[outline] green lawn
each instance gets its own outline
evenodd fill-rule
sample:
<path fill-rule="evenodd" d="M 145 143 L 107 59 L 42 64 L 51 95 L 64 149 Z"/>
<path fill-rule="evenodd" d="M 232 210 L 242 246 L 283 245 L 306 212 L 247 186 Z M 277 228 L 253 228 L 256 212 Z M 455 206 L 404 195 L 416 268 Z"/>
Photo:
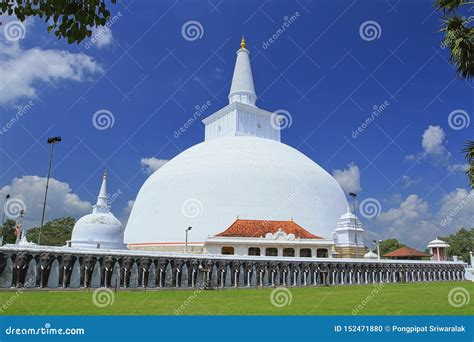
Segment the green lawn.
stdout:
<path fill-rule="evenodd" d="M 32 290 L 21 293 L 11 290 L 0 291 L 0 315 L 174 315 L 178 311 L 184 315 L 351 315 L 360 304 L 358 315 L 474 315 L 474 298 L 470 300 L 474 292 L 474 284 L 469 282 L 447 282 L 445 283 L 389 284 L 376 287 L 371 285 L 310 288 L 290 288 L 291 304 L 276 308 L 271 302 L 272 289 L 213 290 L 196 293 L 191 290 L 171 290 L 159 291 L 153 290 L 119 291 L 113 294 L 113 303 L 105 307 L 99 307 L 94 304 L 93 297 L 94 290 L 72 290 L 62 291 Z M 458 308 L 448 304 L 448 294 L 452 288 L 463 288 L 463 298 L 469 303 Z M 101 292 L 96 299 L 111 299 L 112 293 Z M 277 302 L 288 294 L 282 291 L 280 296 L 274 296 Z"/>

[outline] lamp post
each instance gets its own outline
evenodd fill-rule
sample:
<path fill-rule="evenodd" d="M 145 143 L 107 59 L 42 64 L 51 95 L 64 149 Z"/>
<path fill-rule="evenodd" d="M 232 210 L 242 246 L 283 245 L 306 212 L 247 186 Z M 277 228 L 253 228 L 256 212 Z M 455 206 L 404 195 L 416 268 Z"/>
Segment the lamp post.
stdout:
<path fill-rule="evenodd" d="M 188 239 L 188 233 L 192 228 L 190 225 L 185 231 L 185 244 L 184 253 L 187 253 Z"/>
<path fill-rule="evenodd" d="M 378 259 L 380 259 L 380 243 L 383 241 L 381 240 L 377 240 L 379 241 L 374 240 L 372 241 L 376 244 L 377 252 Z"/>
<path fill-rule="evenodd" d="M 46 206 L 47 196 L 49 184 L 52 162 L 54 150 L 54 145 L 62 140 L 60 136 L 55 136 L 57 137 L 51 137 L 47 139 L 47 143 L 51 145 L 49 164 L 48 169 L 46 185 L 44 200 L 43 205 L 41 221 L 40 228 L 38 236 L 38 245 L 40 245 L 41 239 L 42 228 L 44 223 L 45 210 Z"/>
<path fill-rule="evenodd" d="M 4 208 L 3 213 L 2 224 L 1 233 L 0 242 L 0 246 L 4 245 L 3 244 L 4 234 L 5 214 L 5 206 L 8 201 L 10 198 L 10 194 L 7 194 L 5 197 Z"/>
<path fill-rule="evenodd" d="M 17 223 L 18 230 L 17 233 L 15 244 L 18 244 L 21 240 L 23 234 L 22 227 L 23 220 L 25 213 L 25 211 L 24 210 L 20 210 L 20 215 L 19 219 Z"/>
<path fill-rule="evenodd" d="M 353 207 L 354 220 L 355 232 L 355 242 L 356 248 L 355 250 L 356 258 L 359 258 L 358 245 L 358 238 L 357 223 L 357 219 L 355 215 L 356 209 L 356 200 L 357 194 L 353 192 L 351 192 L 348 194 L 352 197 Z"/>

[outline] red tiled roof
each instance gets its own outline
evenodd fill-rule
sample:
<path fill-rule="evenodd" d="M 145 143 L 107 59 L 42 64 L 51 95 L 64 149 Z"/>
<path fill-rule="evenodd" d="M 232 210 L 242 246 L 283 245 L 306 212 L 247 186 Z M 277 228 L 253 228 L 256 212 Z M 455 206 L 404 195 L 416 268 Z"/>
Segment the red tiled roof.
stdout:
<path fill-rule="evenodd" d="M 409 257 L 413 256 L 420 257 L 428 257 L 429 255 L 423 252 L 417 250 L 413 248 L 407 247 L 405 246 L 384 255 L 382 256 L 387 257 Z"/>
<path fill-rule="evenodd" d="M 268 233 L 276 233 L 280 228 L 287 234 L 294 234 L 296 238 L 309 239 L 322 239 L 322 237 L 312 234 L 297 224 L 293 221 L 279 221 L 257 220 L 249 220 L 237 219 L 231 226 L 221 233 L 217 234 L 217 236 L 230 237 L 264 237 Z"/>

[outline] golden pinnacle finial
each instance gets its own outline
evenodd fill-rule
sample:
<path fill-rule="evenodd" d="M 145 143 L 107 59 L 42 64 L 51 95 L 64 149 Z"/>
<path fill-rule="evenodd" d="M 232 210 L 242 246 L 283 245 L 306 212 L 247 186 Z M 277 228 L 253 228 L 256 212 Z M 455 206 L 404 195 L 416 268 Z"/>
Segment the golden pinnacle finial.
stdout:
<path fill-rule="evenodd" d="M 243 34 L 242 37 L 240 45 L 241 49 L 245 49 L 246 47 L 246 42 Z"/>

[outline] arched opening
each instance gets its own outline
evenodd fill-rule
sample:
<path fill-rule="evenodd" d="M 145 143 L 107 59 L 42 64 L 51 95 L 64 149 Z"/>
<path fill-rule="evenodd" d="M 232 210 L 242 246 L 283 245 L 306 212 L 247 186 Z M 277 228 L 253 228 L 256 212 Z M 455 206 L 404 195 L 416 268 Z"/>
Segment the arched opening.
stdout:
<path fill-rule="evenodd" d="M 222 246 L 221 253 L 223 255 L 234 255 L 234 247 L 228 246 L 224 246 L 223 248 Z"/>
<path fill-rule="evenodd" d="M 317 257 L 320 258 L 327 258 L 328 256 L 328 250 L 326 249 L 318 249 L 317 252 Z"/>
<path fill-rule="evenodd" d="M 248 250 L 248 255 L 251 256 L 260 256 L 260 248 L 256 247 L 250 247 Z"/>
<path fill-rule="evenodd" d="M 312 255 L 311 249 L 307 248 L 302 248 L 304 249 L 300 249 L 300 257 L 311 257 Z"/>
<path fill-rule="evenodd" d="M 268 256 L 278 256 L 278 252 L 277 248 L 266 248 L 265 255 Z"/>
<path fill-rule="evenodd" d="M 283 256 L 286 257 L 293 257 L 295 256 L 295 252 L 294 248 L 284 248 L 283 251 Z"/>

